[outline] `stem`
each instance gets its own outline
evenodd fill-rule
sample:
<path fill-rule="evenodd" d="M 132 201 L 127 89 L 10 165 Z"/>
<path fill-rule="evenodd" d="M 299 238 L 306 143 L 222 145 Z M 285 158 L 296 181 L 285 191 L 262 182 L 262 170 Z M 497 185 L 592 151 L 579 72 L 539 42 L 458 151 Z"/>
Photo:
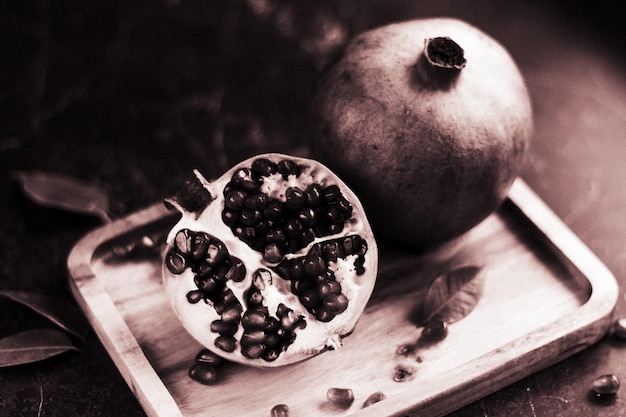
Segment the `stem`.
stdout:
<path fill-rule="evenodd" d="M 449 88 L 456 79 L 466 64 L 466 60 L 464 57 L 464 51 L 458 44 L 448 37 L 436 37 L 425 40 L 423 53 L 418 59 L 416 66 L 417 74 L 426 86 L 435 89 L 442 89 Z"/>

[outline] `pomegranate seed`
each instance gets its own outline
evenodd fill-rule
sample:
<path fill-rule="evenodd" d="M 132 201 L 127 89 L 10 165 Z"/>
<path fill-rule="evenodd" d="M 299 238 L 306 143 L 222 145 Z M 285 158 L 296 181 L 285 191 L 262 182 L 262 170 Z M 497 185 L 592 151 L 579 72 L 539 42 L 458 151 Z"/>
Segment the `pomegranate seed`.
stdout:
<path fill-rule="evenodd" d="M 175 240 L 175 246 L 179 253 L 186 255 L 190 254 L 191 250 L 191 240 L 190 231 L 187 229 L 183 229 L 176 233 Z"/>
<path fill-rule="evenodd" d="M 303 328 L 307 325 L 302 316 L 297 315 L 294 311 L 290 310 L 282 316 L 280 321 L 282 330 L 283 329 L 286 331 L 292 331 L 298 328 Z"/>
<path fill-rule="evenodd" d="M 341 294 L 341 285 L 337 280 L 324 279 L 318 286 L 318 293 L 321 298 L 324 298 L 330 295 L 335 294 Z"/>
<path fill-rule="evenodd" d="M 221 321 L 229 323 L 237 323 L 241 320 L 242 307 L 238 304 L 233 304 L 223 311 L 221 315 Z"/>
<path fill-rule="evenodd" d="M 304 265 L 304 269 L 306 273 L 310 276 L 314 277 L 319 275 L 323 273 L 327 266 L 325 261 L 320 255 L 314 254 L 309 253 L 306 258 Z"/>
<path fill-rule="evenodd" d="M 413 375 L 413 371 L 402 367 L 397 367 L 393 376 L 393 380 L 396 382 L 403 382 L 411 379 Z"/>
<path fill-rule="evenodd" d="M 240 342 L 242 346 L 249 346 L 262 343 L 266 340 L 266 335 L 264 331 L 260 330 L 255 330 L 244 333 L 242 336 Z"/>
<path fill-rule="evenodd" d="M 258 288 L 254 287 L 251 287 L 248 292 L 247 295 L 247 302 L 249 307 L 252 306 L 257 306 L 261 305 L 264 299 L 262 294 L 261 293 Z"/>
<path fill-rule="evenodd" d="M 191 240 L 191 245 L 190 249 L 192 257 L 197 260 L 202 258 L 206 255 L 210 242 L 209 236 L 204 233 L 196 233 Z"/>
<path fill-rule="evenodd" d="M 445 339 L 448 333 L 447 324 L 442 321 L 434 320 L 425 324 L 425 325 L 420 336 L 420 338 L 426 341 L 439 341 Z"/>
<path fill-rule="evenodd" d="M 248 196 L 244 191 L 238 190 L 231 190 L 225 198 L 224 203 L 225 207 L 229 209 L 237 211 L 243 208 L 245 203 Z"/>
<path fill-rule="evenodd" d="M 315 283 L 312 279 L 308 278 L 302 278 L 304 279 L 295 280 L 291 281 L 291 292 L 296 295 L 300 295 L 304 293 L 306 291 L 314 287 Z"/>
<path fill-rule="evenodd" d="M 264 217 L 269 220 L 272 221 L 280 220 L 283 216 L 283 207 L 281 202 L 277 200 L 270 200 L 267 205 L 263 212 Z"/>
<path fill-rule="evenodd" d="M 285 206 L 291 210 L 298 210 L 304 207 L 307 199 L 305 193 L 301 190 L 295 187 L 291 187 L 286 190 L 285 195 Z"/>
<path fill-rule="evenodd" d="M 278 172 L 280 172 L 283 178 L 283 179 L 287 180 L 290 175 L 299 176 L 300 172 L 299 168 L 296 163 L 290 160 L 281 160 L 277 165 Z"/>
<path fill-rule="evenodd" d="M 346 310 L 348 303 L 348 298 L 343 294 L 331 294 L 324 298 L 323 304 L 323 308 L 330 313 L 335 314 L 339 314 Z"/>
<path fill-rule="evenodd" d="M 272 285 L 272 279 L 271 272 L 265 269 L 259 269 L 253 274 L 252 284 L 257 288 L 262 291 L 268 286 Z"/>
<path fill-rule="evenodd" d="M 616 394 L 620 387 L 620 381 L 618 377 L 612 374 L 607 374 L 599 377 L 593 381 L 592 389 L 596 394 L 603 395 L 611 395 Z"/>
<path fill-rule="evenodd" d="M 226 258 L 227 252 L 226 248 L 222 242 L 217 241 L 215 242 L 211 242 L 208 246 L 206 252 L 206 256 L 205 261 L 210 265 L 215 265 L 221 262 Z"/>
<path fill-rule="evenodd" d="M 241 312 L 241 305 L 240 305 L 238 300 L 232 290 L 226 287 L 222 293 L 222 302 L 223 302 L 227 305 L 238 308 Z"/>
<path fill-rule="evenodd" d="M 262 344 L 251 344 L 253 345 L 248 345 L 242 346 L 241 353 L 245 356 L 252 359 L 256 359 L 261 357 L 264 355 L 266 347 Z"/>
<path fill-rule="evenodd" d="M 280 340 L 277 334 L 273 333 L 269 334 L 267 334 L 267 336 L 265 340 L 265 344 L 268 348 L 272 348 L 278 346 L 280 342 Z M 277 332 L 278 329 L 273 330 Z"/>
<path fill-rule="evenodd" d="M 211 265 L 207 264 L 204 260 L 201 260 L 197 262 L 192 266 L 192 270 L 196 273 L 198 277 L 194 280 L 201 281 L 197 278 L 201 277 L 205 277 L 210 275 L 213 271 L 214 267 Z"/>
<path fill-rule="evenodd" d="M 361 242 L 361 240 L 360 236 L 356 235 L 352 235 L 345 238 L 344 238 L 343 242 L 343 246 L 346 255 L 350 255 L 354 254 L 359 250 Z"/>
<path fill-rule="evenodd" d="M 262 356 L 264 360 L 270 362 L 276 360 L 280 355 L 281 351 L 276 349 L 270 349 L 265 351 L 265 352 Z"/>
<path fill-rule="evenodd" d="M 348 388 L 329 388 L 327 392 L 327 398 L 331 403 L 340 408 L 345 409 L 350 407 L 354 401 L 354 395 L 352 390 Z"/>
<path fill-rule="evenodd" d="M 303 208 L 298 214 L 298 219 L 303 225 L 307 226 L 311 226 L 315 225 L 316 221 L 316 217 L 317 215 L 315 211 L 311 208 Z"/>
<path fill-rule="evenodd" d="M 261 237 L 265 236 L 265 241 L 267 240 L 267 236 L 266 236 L 271 227 L 270 223 L 266 220 L 262 218 L 260 219 L 258 223 L 254 226 L 256 234 L 256 235 Z"/>
<path fill-rule="evenodd" d="M 315 240 L 315 233 L 313 229 L 309 228 L 304 230 L 300 239 L 300 246 L 303 247 L 307 246 L 307 245 Z"/>
<path fill-rule="evenodd" d="M 262 213 L 258 210 L 254 210 L 246 209 L 241 212 L 240 217 L 240 221 L 242 225 L 247 226 L 253 226 L 259 223 L 262 217 Z"/>
<path fill-rule="evenodd" d="M 258 329 L 262 329 L 265 327 L 267 318 L 265 314 L 258 310 L 248 310 L 243 314 L 241 322 L 245 330 Z"/>
<path fill-rule="evenodd" d="M 195 358 L 196 362 L 206 363 L 212 365 L 216 367 L 222 363 L 222 358 L 208 349 L 201 349 Z"/>
<path fill-rule="evenodd" d="M 278 170 L 277 165 L 273 162 L 268 159 L 264 158 L 258 158 L 253 161 L 251 168 L 253 174 L 256 178 L 265 177 L 275 174 Z"/>
<path fill-rule="evenodd" d="M 241 282 L 245 278 L 245 274 L 246 270 L 244 263 L 239 259 L 231 256 L 230 261 L 231 265 L 225 277 L 227 280 L 231 280 L 235 282 Z"/>
<path fill-rule="evenodd" d="M 338 245 L 336 241 L 332 241 L 324 244 L 322 250 L 323 255 L 325 259 L 326 260 L 330 262 L 336 262 L 338 258 Z"/>
<path fill-rule="evenodd" d="M 386 395 L 381 391 L 378 391 L 373 393 L 367 398 L 363 404 L 363 408 L 367 407 L 373 404 L 381 401 L 385 399 L 386 399 Z"/>
<path fill-rule="evenodd" d="M 292 311 L 291 309 L 284 304 L 282 303 L 280 303 L 277 307 L 276 311 L 276 315 L 281 318 L 287 314 Z"/>
<path fill-rule="evenodd" d="M 221 292 L 224 288 L 224 283 L 216 278 L 212 276 L 203 279 L 199 281 L 199 288 L 206 293 L 216 294 Z"/>
<path fill-rule="evenodd" d="M 184 257 L 180 254 L 173 250 L 169 250 L 167 254 L 166 259 L 166 265 L 169 271 L 175 274 L 181 274 L 187 268 L 187 263 Z"/>
<path fill-rule="evenodd" d="M 210 330 L 215 333 L 219 333 L 220 335 L 229 336 L 233 336 L 237 332 L 238 328 L 238 323 L 229 323 L 222 320 L 214 320 L 210 325 Z"/>
<path fill-rule="evenodd" d="M 261 193 L 253 195 L 247 197 L 244 204 L 247 209 L 253 210 L 262 212 L 267 206 L 269 202 L 269 198 L 266 194 Z"/>
<path fill-rule="evenodd" d="M 203 299 L 203 294 L 201 291 L 195 290 L 193 291 L 189 291 L 186 295 L 187 299 L 189 303 L 194 304 L 198 303 L 199 301 Z"/>
<path fill-rule="evenodd" d="M 239 216 L 237 212 L 226 209 L 222 212 L 222 221 L 228 226 L 232 228 L 232 227 L 236 226 L 237 223 L 239 219 Z"/>
<path fill-rule="evenodd" d="M 188 374 L 190 378 L 202 384 L 206 385 L 210 385 L 216 382 L 218 375 L 216 370 L 214 366 L 208 363 L 200 363 L 196 362 L 190 368 Z"/>
<path fill-rule="evenodd" d="M 256 231 L 254 227 L 246 226 L 248 227 L 237 228 L 236 233 L 240 239 L 246 242 L 252 242 L 255 240 L 256 236 Z"/>
<path fill-rule="evenodd" d="M 298 219 L 290 218 L 286 220 L 283 230 L 284 230 L 284 234 L 288 237 L 294 238 L 298 237 L 302 233 L 303 229 L 302 225 Z"/>
<path fill-rule="evenodd" d="M 335 224 L 330 224 L 328 227 L 328 233 L 332 235 L 340 233 L 343 229 L 344 228 L 344 224 L 342 221 L 341 223 Z"/>
<path fill-rule="evenodd" d="M 307 199 L 307 205 L 312 208 L 315 208 L 320 206 L 322 202 L 322 195 L 323 191 L 321 186 L 318 184 L 312 184 L 307 187 L 305 192 Z"/>
<path fill-rule="evenodd" d="M 322 308 L 316 314 L 316 319 L 321 322 L 328 322 L 332 320 L 335 316 L 335 314 L 326 310 Z"/>
<path fill-rule="evenodd" d="M 270 263 L 275 263 L 280 262 L 281 259 L 282 261 L 282 254 L 277 244 L 275 243 L 271 243 L 266 246 L 265 247 L 263 256 L 264 260 Z"/>
<path fill-rule="evenodd" d="M 271 410 L 270 416 L 273 417 L 289 417 L 289 407 L 285 404 L 279 404 L 274 406 Z"/>
<path fill-rule="evenodd" d="M 332 202 L 337 200 L 337 199 L 341 194 L 341 192 L 338 186 L 333 184 L 325 188 L 324 187 L 323 193 L 324 199 L 328 202 Z"/>
<path fill-rule="evenodd" d="M 215 340 L 215 346 L 222 350 L 226 352 L 233 352 L 235 348 L 235 344 L 236 342 L 234 338 L 229 336 L 219 335 Z"/>
<path fill-rule="evenodd" d="M 332 225 L 337 225 L 342 223 L 346 220 L 345 219 L 339 208 L 335 207 L 332 207 L 326 214 L 326 220 Z"/>
<path fill-rule="evenodd" d="M 352 207 L 348 200 L 347 200 L 343 195 L 338 197 L 337 202 L 337 206 L 343 215 L 346 219 L 350 218 L 352 215 L 353 208 Z"/>
<path fill-rule="evenodd" d="M 299 298 L 301 303 L 306 309 L 310 311 L 319 305 L 321 301 L 317 291 L 312 289 L 307 289 Z"/>
<path fill-rule="evenodd" d="M 232 181 L 233 185 L 238 188 L 250 192 L 258 192 L 259 186 L 253 177 L 250 169 L 246 168 L 240 168 L 233 174 Z"/>
<path fill-rule="evenodd" d="M 275 229 L 270 229 L 266 234 L 265 240 L 269 243 L 283 243 L 287 240 L 286 237 L 285 233 L 281 229 L 273 228 Z"/>

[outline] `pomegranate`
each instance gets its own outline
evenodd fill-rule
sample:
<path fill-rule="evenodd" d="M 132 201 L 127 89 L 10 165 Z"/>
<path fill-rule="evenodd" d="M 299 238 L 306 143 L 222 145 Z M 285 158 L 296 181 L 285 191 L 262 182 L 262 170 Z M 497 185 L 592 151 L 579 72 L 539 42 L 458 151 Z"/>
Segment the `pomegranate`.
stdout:
<path fill-rule="evenodd" d="M 325 166 L 313 160 L 278 154 L 263 154 L 239 163 L 215 181 L 207 181 L 200 173 L 175 197 L 165 202 L 183 213 L 169 234 L 163 260 L 163 279 L 165 288 L 174 309 L 187 331 L 208 349 L 228 360 L 260 367 L 273 367 L 300 361 L 327 350 L 340 347 L 343 338 L 352 332 L 373 290 L 378 264 L 377 245 L 361 204 L 353 192 Z"/>
<path fill-rule="evenodd" d="M 430 248 L 463 234 L 484 219 L 500 205 L 519 171 L 532 129 L 531 104 L 523 78 L 508 52 L 491 37 L 466 22 L 449 18 L 431 18 L 391 24 L 361 34 L 353 39 L 339 58 L 322 76 L 312 108 L 316 140 L 312 149 L 313 155 L 345 179 L 362 199 L 377 236 L 421 248 Z"/>

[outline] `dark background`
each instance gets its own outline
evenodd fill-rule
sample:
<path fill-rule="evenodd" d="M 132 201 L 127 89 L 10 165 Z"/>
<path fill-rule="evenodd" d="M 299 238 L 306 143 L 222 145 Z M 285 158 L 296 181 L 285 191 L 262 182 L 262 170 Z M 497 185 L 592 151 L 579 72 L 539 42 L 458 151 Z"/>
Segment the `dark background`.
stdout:
<path fill-rule="evenodd" d="M 156 202 L 173 191 L 194 167 L 200 168 L 209 176 L 218 175 L 235 162 L 266 150 L 306 155 L 309 144 L 306 110 L 322 68 L 355 33 L 390 22 L 429 16 L 456 16 L 471 22 L 496 38 L 511 52 L 527 80 L 535 112 L 535 132 L 522 177 L 610 268 L 624 287 L 626 283 L 624 161 L 626 157 L 626 99 L 624 12 L 618 1 L 440 1 L 358 0 L 289 2 L 281 0 L 227 1 L 1 0 L 0 11 L 0 288 L 44 292 L 73 303 L 67 282 L 66 257 L 79 238 L 100 225 L 99 220 L 38 206 L 25 197 L 11 175 L 17 170 L 40 170 L 64 174 L 102 186 L 110 194 L 112 217 L 120 217 Z M 140 416 L 145 415 L 95 335 L 91 331 L 81 353 L 67 353 L 40 363 L 0 369 L 0 416 Z M 588 394 L 592 379 L 603 373 L 614 373 L 626 380 L 626 345 L 608 337 L 595 346 L 452 414 L 456 416 L 623 416 L 624 392 L 609 401 L 596 401 Z M 0 337 L 50 324 L 25 308 L 0 299 Z M 616 314 L 625 315 L 623 291 Z"/>

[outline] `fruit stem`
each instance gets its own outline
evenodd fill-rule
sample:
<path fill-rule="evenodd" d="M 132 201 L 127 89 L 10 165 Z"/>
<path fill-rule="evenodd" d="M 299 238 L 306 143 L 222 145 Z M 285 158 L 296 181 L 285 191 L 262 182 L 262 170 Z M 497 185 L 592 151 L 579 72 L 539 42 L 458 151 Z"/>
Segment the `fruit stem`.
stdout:
<path fill-rule="evenodd" d="M 449 88 L 458 76 L 461 70 L 466 64 L 466 60 L 464 56 L 464 50 L 454 41 L 448 37 L 436 37 L 425 40 L 423 53 L 418 59 L 416 66 L 417 74 L 425 85 L 434 89 L 442 89 Z"/>

